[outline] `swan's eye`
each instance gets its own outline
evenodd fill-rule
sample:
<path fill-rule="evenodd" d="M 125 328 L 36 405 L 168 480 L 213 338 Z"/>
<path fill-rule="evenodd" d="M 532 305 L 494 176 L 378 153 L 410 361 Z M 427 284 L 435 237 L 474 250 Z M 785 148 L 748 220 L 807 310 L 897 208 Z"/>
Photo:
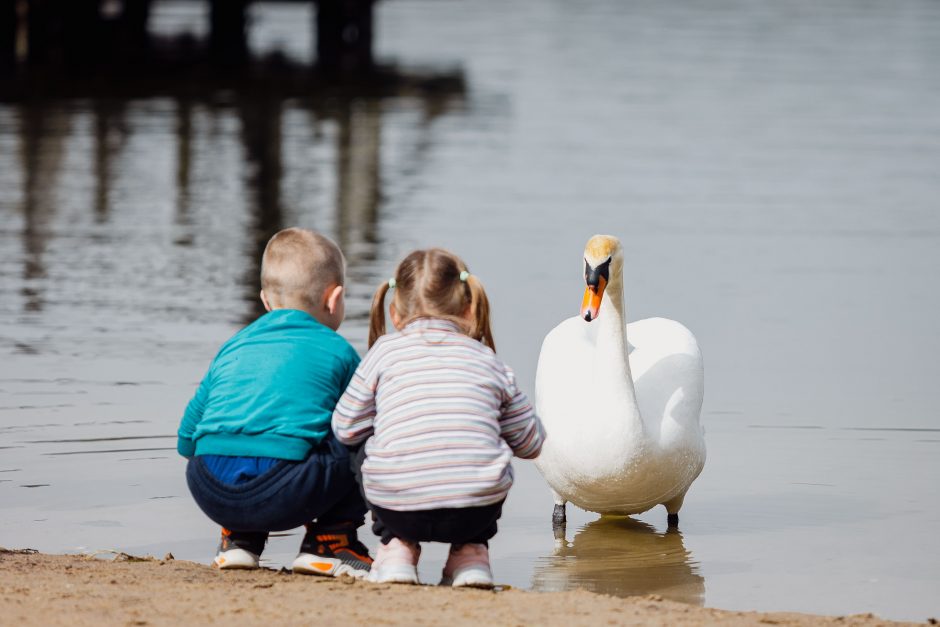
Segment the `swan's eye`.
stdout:
<path fill-rule="evenodd" d="M 609 282 L 609 271 L 611 260 L 609 256 L 607 260 L 593 268 L 585 258 L 585 281 L 588 286 L 597 287 L 600 283 L 600 277 L 604 278 L 605 282 Z"/>

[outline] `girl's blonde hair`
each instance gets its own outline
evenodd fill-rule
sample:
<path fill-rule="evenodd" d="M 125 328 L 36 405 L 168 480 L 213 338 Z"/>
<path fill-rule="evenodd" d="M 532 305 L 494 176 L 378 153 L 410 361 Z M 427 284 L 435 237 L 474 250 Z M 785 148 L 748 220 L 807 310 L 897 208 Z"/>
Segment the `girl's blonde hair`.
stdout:
<path fill-rule="evenodd" d="M 459 325 L 467 334 L 495 351 L 495 345 L 491 331 L 489 303 L 482 284 L 474 275 L 469 275 L 465 263 L 451 252 L 437 248 L 413 251 L 399 264 L 394 277 L 394 290 L 393 303 L 402 327 L 419 318 L 436 318 L 449 320 Z M 383 283 L 376 291 L 372 302 L 369 338 L 369 348 L 386 332 L 385 309 L 385 299 L 390 287 L 390 283 Z M 461 276 L 464 271 L 468 273 L 462 281 Z M 469 320 L 464 316 L 469 309 Z"/>

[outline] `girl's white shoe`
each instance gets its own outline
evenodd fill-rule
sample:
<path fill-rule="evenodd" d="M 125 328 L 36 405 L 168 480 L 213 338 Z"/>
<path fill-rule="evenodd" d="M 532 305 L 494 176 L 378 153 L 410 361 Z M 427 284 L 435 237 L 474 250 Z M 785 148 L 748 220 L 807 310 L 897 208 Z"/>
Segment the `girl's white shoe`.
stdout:
<path fill-rule="evenodd" d="M 421 550 L 420 545 L 404 541 L 398 538 L 394 538 L 387 544 L 379 544 L 367 581 L 375 583 L 395 583 L 418 584 L 417 566 Z"/>
<path fill-rule="evenodd" d="M 494 583 L 490 567 L 487 546 L 483 544 L 465 544 L 463 545 L 452 545 L 442 575 L 441 585 L 446 585 L 457 587 L 493 588 Z"/>

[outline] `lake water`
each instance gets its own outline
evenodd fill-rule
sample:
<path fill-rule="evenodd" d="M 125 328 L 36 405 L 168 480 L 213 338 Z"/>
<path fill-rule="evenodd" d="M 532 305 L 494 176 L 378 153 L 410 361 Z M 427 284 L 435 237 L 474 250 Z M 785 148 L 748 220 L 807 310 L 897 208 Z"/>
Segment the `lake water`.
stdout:
<path fill-rule="evenodd" d="M 673 317 L 694 330 L 705 353 L 708 463 L 686 499 L 679 532 L 668 532 L 662 507 L 632 520 L 603 520 L 569 506 L 567 541 L 556 547 L 550 527 L 551 497 L 533 465 L 517 461 L 517 479 L 491 550 L 498 581 L 537 590 L 588 589 L 618 595 L 646 593 L 722 608 L 842 613 L 873 612 L 888 618 L 921 620 L 940 615 L 940 338 L 940 3 L 933 1 L 716 0 L 712 2 L 395 0 L 377 8 L 377 56 L 407 72 L 441 72 L 462 78 L 462 87 L 444 95 L 419 92 L 375 98 L 270 99 L 222 94 L 210 101 L 155 97 L 0 102 L 0 545 L 55 552 L 111 549 L 210 561 L 219 533 L 188 497 L 174 436 L 182 410 L 219 345 L 258 313 L 258 257 L 266 237 L 281 226 L 308 225 L 336 238 L 350 257 L 350 314 L 341 332 L 364 350 L 369 296 L 404 253 L 437 244 L 457 251 L 486 285 L 493 304 L 498 351 L 531 392 L 541 338 L 581 304 L 581 247 L 596 231 L 617 234 L 625 244 L 628 317 Z M 274 5 L 254 10 L 252 46 L 308 60 L 310 12 L 301 6 Z M 161 3 L 153 27 L 164 32 L 204 28 L 204 11 L 185 4 Z M 296 532 L 274 538 L 264 556 L 271 567 L 290 562 L 300 540 Z M 436 581 L 444 548 L 431 547 L 421 561 L 423 580 Z"/>

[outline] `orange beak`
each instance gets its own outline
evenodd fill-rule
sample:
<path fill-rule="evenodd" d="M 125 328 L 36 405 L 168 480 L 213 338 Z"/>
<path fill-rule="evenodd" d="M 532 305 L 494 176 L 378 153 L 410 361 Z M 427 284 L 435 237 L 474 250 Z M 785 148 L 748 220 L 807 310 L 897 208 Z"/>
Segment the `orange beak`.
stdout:
<path fill-rule="evenodd" d="M 588 285 L 585 291 L 580 312 L 583 319 L 589 322 L 597 318 L 599 314 L 599 310 L 602 300 L 607 281 L 603 276 L 599 276 L 598 286 Z"/>

